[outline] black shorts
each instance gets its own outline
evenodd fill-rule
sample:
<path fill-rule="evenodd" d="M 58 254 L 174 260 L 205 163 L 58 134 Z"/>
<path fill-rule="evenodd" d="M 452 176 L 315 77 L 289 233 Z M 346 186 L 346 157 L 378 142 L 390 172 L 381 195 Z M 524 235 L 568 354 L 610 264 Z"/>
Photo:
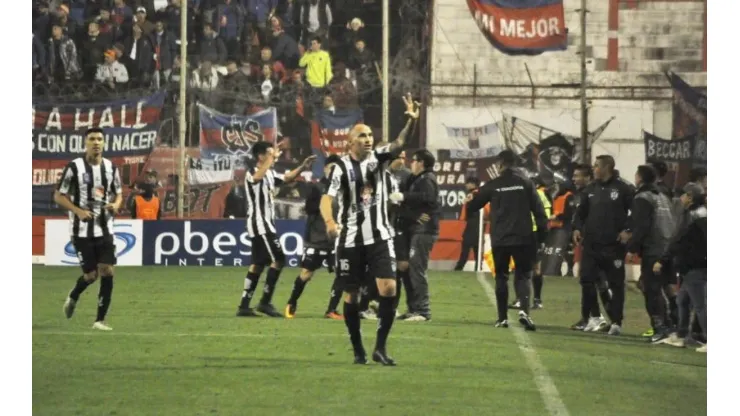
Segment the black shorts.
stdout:
<path fill-rule="evenodd" d="M 320 249 L 309 247 L 304 247 L 300 267 L 312 272 L 326 266 L 329 270 L 333 272 L 335 259 L 333 249 Z"/>
<path fill-rule="evenodd" d="M 534 258 L 536 250 L 532 248 L 532 244 L 523 244 L 525 245 L 503 246 L 497 246 L 492 248 L 494 264 L 497 279 L 508 279 L 510 260 L 514 260 L 516 276 L 523 276 L 533 270 L 534 262 Z"/>
<path fill-rule="evenodd" d="M 73 238 L 72 241 L 83 273 L 90 273 L 97 270 L 98 265 L 102 264 L 109 265 L 116 265 L 115 245 L 112 235 L 108 237 L 84 238 Z"/>
<path fill-rule="evenodd" d="M 398 234 L 394 237 L 393 242 L 395 250 L 395 257 L 397 262 L 402 262 L 400 261 L 408 262 L 410 255 L 410 242 L 411 234 L 408 232 L 402 234 Z"/>
<path fill-rule="evenodd" d="M 273 263 L 285 264 L 285 256 L 277 236 L 271 233 L 264 234 L 252 237 L 252 259 L 251 263 L 258 266 L 267 266 Z"/>
<path fill-rule="evenodd" d="M 342 290 L 348 292 L 357 292 L 367 279 L 388 278 L 395 278 L 396 272 L 396 264 L 394 244 L 392 239 L 365 246 L 355 247 L 338 247 L 336 256 L 337 262 L 337 276 L 342 286 Z"/>

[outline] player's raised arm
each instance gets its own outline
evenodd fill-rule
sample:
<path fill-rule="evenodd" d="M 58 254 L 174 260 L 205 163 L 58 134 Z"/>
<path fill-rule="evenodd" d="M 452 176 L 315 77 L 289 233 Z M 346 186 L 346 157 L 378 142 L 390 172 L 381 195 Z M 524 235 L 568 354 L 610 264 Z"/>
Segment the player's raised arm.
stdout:
<path fill-rule="evenodd" d="M 299 166 L 285 174 L 283 180 L 286 183 L 292 182 L 304 171 L 311 167 L 312 163 L 316 160 L 316 155 L 312 155 L 305 158 Z"/>
<path fill-rule="evenodd" d="M 405 114 L 408 118 L 406 124 L 397 137 L 396 140 L 390 143 L 389 152 L 398 152 L 405 146 L 407 138 L 409 134 L 415 125 L 419 117 L 421 103 L 414 101 L 410 93 L 402 97 L 406 108 Z"/>

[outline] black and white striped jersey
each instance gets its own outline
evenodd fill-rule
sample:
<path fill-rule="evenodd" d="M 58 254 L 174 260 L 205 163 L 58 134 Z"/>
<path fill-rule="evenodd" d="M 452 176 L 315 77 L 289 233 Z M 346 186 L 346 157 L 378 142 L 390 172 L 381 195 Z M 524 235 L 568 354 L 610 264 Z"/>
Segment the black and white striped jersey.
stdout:
<path fill-rule="evenodd" d="M 107 237 L 113 235 L 113 215 L 108 211 L 104 209 L 105 205 L 114 201 L 116 196 L 122 192 L 120 176 L 118 169 L 110 160 L 103 158 L 99 165 L 90 165 L 83 156 L 70 161 L 65 168 L 57 188 L 60 193 L 69 197 L 76 206 L 92 211 L 94 219 L 87 221 L 82 221 L 73 213 L 69 211 L 70 227 L 70 236 L 78 238 L 84 238 Z"/>
<path fill-rule="evenodd" d="M 385 173 L 387 167 L 386 162 L 391 161 L 390 144 L 375 149 L 363 162 L 352 159 L 350 155 L 344 155 L 332 170 L 330 177 L 330 183 L 327 193 L 338 201 L 337 223 L 343 226 L 336 241 L 337 247 L 353 247 L 369 245 L 390 239 L 394 237 L 394 228 L 389 217 L 389 196 L 391 192 L 391 185 Z"/>
<path fill-rule="evenodd" d="M 257 171 L 257 167 L 253 167 L 248 169 L 245 175 L 246 205 L 246 228 L 247 234 L 251 237 L 262 235 L 270 233 L 276 234 L 275 217 L 275 206 L 274 197 L 276 188 L 284 183 L 284 175 L 276 173 L 273 169 L 268 169 L 261 180 L 257 181 L 253 180 L 253 175 Z"/>

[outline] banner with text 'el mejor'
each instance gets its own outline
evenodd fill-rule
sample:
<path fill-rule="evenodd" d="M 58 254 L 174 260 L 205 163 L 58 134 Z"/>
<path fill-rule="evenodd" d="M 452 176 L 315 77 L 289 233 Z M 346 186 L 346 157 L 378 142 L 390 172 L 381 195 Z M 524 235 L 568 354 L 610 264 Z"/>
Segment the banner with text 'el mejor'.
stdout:
<path fill-rule="evenodd" d="M 72 159 L 84 155 L 85 145 L 84 131 L 92 127 L 102 127 L 105 132 L 104 156 L 110 159 L 120 170 L 123 184 L 128 184 L 137 176 L 157 142 L 160 120 L 160 114 L 165 96 L 165 92 L 158 92 L 150 96 L 95 103 L 58 104 L 48 103 L 34 103 L 32 108 L 33 116 L 33 151 L 32 182 L 33 192 L 32 207 L 33 215 L 58 215 L 63 213 L 53 202 L 53 192 L 65 165 Z"/>
<path fill-rule="evenodd" d="M 565 50 L 567 46 L 567 31 L 565 25 L 563 0 L 467 0 L 468 6 L 480 30 L 491 44 L 501 52 L 510 55 L 537 55 L 547 51 Z"/>

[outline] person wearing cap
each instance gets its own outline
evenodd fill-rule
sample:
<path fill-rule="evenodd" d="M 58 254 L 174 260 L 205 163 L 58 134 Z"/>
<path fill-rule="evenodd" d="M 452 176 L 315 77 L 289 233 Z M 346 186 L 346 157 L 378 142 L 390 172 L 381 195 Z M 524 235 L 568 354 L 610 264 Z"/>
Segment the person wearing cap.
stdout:
<path fill-rule="evenodd" d="M 117 60 L 116 51 L 111 48 L 104 53 L 104 64 L 99 65 L 95 76 L 96 81 L 102 83 L 112 89 L 116 89 L 116 87 L 125 85 L 129 79 L 128 72 L 125 66 Z"/>
<path fill-rule="evenodd" d="M 670 322 L 663 292 L 663 287 L 669 285 L 674 275 L 667 268 L 661 273 L 654 273 L 653 264 L 658 261 L 667 249 L 675 229 L 675 221 L 672 208 L 671 200 L 657 184 L 658 173 L 652 165 L 640 165 L 635 175 L 635 183 L 638 187 L 631 206 L 631 234 L 627 244 L 627 262 L 638 255 L 642 258 L 641 265 L 640 285 L 645 297 L 645 304 L 653 329 L 653 334 L 650 338 L 651 343 L 662 343 L 669 335 Z"/>
<path fill-rule="evenodd" d="M 136 9 L 136 13 L 134 17 L 135 24 L 139 26 L 142 30 L 143 34 L 146 36 L 151 36 L 155 29 L 155 24 L 147 20 L 147 12 L 145 8 L 140 6 Z"/>
<path fill-rule="evenodd" d="M 702 186 L 696 183 L 690 182 L 684 186 L 681 201 L 686 210 L 679 222 L 678 231 L 668 248 L 657 262 L 652 265 L 654 273 L 659 273 L 674 261 L 682 278 L 678 296 L 679 318 L 677 332 L 672 333 L 664 342 L 669 345 L 680 347 L 686 346 L 686 338 L 689 332 L 689 323 L 690 313 L 687 298 L 693 306 L 696 320 L 701 328 L 701 334 L 705 342 L 707 335 L 707 311 L 706 307 L 707 285 L 707 211 L 705 203 L 705 191 Z M 707 348 L 706 344 L 697 348 L 697 352 L 707 353 Z"/>
<path fill-rule="evenodd" d="M 515 290 L 521 305 L 519 320 L 526 330 L 534 331 L 536 328 L 529 314 L 530 294 L 531 290 L 530 281 L 534 265 L 538 235 L 543 241 L 542 234 L 546 231 L 547 219 L 542 202 L 536 191 L 534 184 L 514 171 L 518 156 L 510 150 L 503 150 L 497 157 L 497 171 L 501 174 L 481 187 L 478 193 L 467 197 L 468 217 L 472 216 L 487 204 L 490 204 L 491 244 L 494 259 L 495 277 L 495 290 L 498 313 L 498 319 L 495 324 L 496 327 L 508 328 L 508 300 L 509 294 L 508 283 L 510 261 L 513 257 L 515 264 Z M 537 231 L 533 231 L 532 215 L 534 215 Z"/>

